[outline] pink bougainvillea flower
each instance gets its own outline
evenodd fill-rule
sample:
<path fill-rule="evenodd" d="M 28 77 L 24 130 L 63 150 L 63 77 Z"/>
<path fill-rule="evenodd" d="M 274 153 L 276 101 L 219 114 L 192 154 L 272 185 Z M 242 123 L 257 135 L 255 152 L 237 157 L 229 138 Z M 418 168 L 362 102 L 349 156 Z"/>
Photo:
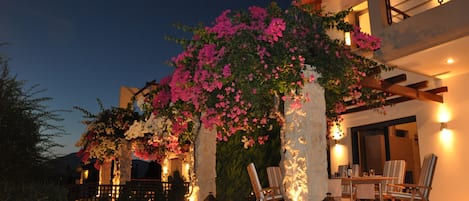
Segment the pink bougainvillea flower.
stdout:
<path fill-rule="evenodd" d="M 264 31 L 264 35 L 259 38 L 272 44 L 275 42 L 276 42 L 280 39 L 279 38 L 283 36 L 283 31 L 286 29 L 286 25 L 284 20 L 280 18 L 273 18 L 269 25 Z"/>
<path fill-rule="evenodd" d="M 302 104 L 300 100 L 294 100 L 292 103 L 291 101 L 290 108 L 294 110 L 298 110 L 302 108 Z"/>
<path fill-rule="evenodd" d="M 252 6 L 247 9 L 250 11 L 251 16 L 253 19 L 262 21 L 266 18 L 268 14 L 266 9 L 261 7 L 256 6 Z"/>
<path fill-rule="evenodd" d="M 94 167 L 96 170 L 100 170 L 101 165 L 98 160 L 94 163 Z"/>
<path fill-rule="evenodd" d="M 377 37 L 370 35 L 366 33 L 361 32 L 361 28 L 360 27 L 355 25 L 353 30 L 352 33 L 352 42 L 353 42 L 360 48 L 373 51 L 379 49 L 381 44 L 381 39 Z"/>
<path fill-rule="evenodd" d="M 172 78 L 172 75 L 168 75 L 170 76 L 167 76 L 161 79 L 159 83 L 161 85 L 169 85 L 170 82 Z"/>
<path fill-rule="evenodd" d="M 231 76 L 231 68 L 230 70 L 231 65 L 230 64 L 226 64 L 223 68 L 223 73 L 222 73 L 224 78 L 226 78 L 230 76 Z"/>

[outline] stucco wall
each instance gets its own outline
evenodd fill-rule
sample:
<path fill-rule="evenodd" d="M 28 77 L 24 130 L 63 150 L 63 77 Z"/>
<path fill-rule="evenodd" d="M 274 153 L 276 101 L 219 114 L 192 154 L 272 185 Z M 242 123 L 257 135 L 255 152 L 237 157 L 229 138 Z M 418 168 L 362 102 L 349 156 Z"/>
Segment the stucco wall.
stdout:
<path fill-rule="evenodd" d="M 367 111 L 346 115 L 342 127 L 347 132 L 347 136 L 341 140 L 339 145 L 344 149 L 343 153 L 334 152 L 334 144 L 331 148 L 331 165 L 333 173 L 341 163 L 346 164 L 352 160 L 351 151 L 350 128 L 353 127 L 386 121 L 416 115 L 420 150 L 421 161 L 427 153 L 435 153 L 438 157 L 437 165 L 430 196 L 430 200 L 465 200 L 467 195 L 467 189 L 469 189 L 469 183 L 463 179 L 469 177 L 469 172 L 467 169 L 469 162 L 464 156 L 469 153 L 469 136 L 467 133 L 469 130 L 468 116 L 469 112 L 469 93 L 467 93 L 467 86 L 469 78 L 469 74 L 463 75 L 443 80 L 443 85 L 449 87 L 449 92 L 444 94 L 444 104 L 434 102 L 412 101 L 401 103 L 391 107 L 386 108 L 387 114 L 383 115 L 372 111 Z M 449 113 L 448 129 L 447 133 L 440 131 L 440 114 Z M 343 158 L 340 154 L 344 154 Z"/>
<path fill-rule="evenodd" d="M 469 74 L 465 74 L 457 77 L 447 79 L 443 81 L 444 85 L 448 86 L 449 92 L 444 94 L 445 104 L 450 115 L 448 125 L 449 134 L 439 132 L 438 125 L 436 129 L 429 126 L 423 125 L 419 132 L 426 133 L 430 135 L 421 139 L 421 152 L 434 152 L 438 157 L 436 174 L 434 178 L 433 189 L 430 200 L 466 200 L 469 187 L 469 183 L 464 179 L 469 178 L 469 173 L 468 169 L 469 165 L 467 154 L 469 154 L 469 137 L 468 133 L 469 129 L 468 117 L 469 111 L 469 94 L 467 89 L 469 78 Z M 439 113 L 440 108 L 433 108 L 433 113 Z M 434 116 L 430 112 L 428 116 Z"/>

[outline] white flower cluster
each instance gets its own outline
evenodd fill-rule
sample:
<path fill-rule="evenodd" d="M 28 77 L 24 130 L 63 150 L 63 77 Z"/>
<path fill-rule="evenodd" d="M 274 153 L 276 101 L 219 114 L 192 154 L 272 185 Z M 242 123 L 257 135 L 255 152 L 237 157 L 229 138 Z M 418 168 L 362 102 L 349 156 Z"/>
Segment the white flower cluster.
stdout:
<path fill-rule="evenodd" d="M 129 140 L 134 139 L 140 137 L 144 137 L 144 128 L 145 126 L 143 121 L 134 121 L 132 125 L 130 127 L 124 134 L 125 135 L 125 139 Z"/>
<path fill-rule="evenodd" d="M 169 119 L 165 118 L 156 118 L 154 114 L 152 114 L 149 118 L 144 121 L 135 121 L 125 133 L 125 137 L 128 141 L 129 140 L 137 138 L 142 137 L 147 133 L 153 134 L 156 135 L 168 135 L 169 129 L 171 127 L 172 123 Z"/>
<path fill-rule="evenodd" d="M 90 152 L 90 158 L 96 158 L 102 160 L 102 161 L 111 159 L 111 157 L 115 157 L 116 158 L 120 157 L 120 153 L 119 149 L 121 144 L 120 140 L 117 141 L 111 138 L 105 137 L 106 138 L 101 138 L 100 142 L 94 144 L 93 148 L 89 150 Z"/>

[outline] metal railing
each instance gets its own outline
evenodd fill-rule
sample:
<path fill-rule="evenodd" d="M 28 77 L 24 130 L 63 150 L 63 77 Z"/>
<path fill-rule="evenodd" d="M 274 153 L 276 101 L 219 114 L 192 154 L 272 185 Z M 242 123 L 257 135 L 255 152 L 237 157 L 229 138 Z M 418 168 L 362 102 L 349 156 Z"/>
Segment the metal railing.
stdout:
<path fill-rule="evenodd" d="M 142 200 L 149 201 L 169 201 L 171 192 L 176 193 L 182 193 L 174 191 L 183 190 L 186 196 L 189 192 L 189 183 L 184 181 L 183 189 L 177 189 L 170 182 L 152 181 L 132 181 L 127 183 L 124 185 L 108 185 L 88 184 L 74 185 L 69 187 L 68 198 L 69 201 L 128 201 L 126 200 L 138 201 Z"/>
<path fill-rule="evenodd" d="M 450 0 L 384 0 L 386 5 L 386 9 L 387 21 L 389 25 L 394 24 L 392 23 L 397 23 L 410 17 L 428 10 L 441 5 L 449 1 Z"/>

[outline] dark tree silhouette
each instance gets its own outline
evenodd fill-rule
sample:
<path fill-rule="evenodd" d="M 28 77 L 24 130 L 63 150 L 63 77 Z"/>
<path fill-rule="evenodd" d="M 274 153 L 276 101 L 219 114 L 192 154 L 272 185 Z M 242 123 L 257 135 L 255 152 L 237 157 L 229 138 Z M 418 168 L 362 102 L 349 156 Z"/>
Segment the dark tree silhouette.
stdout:
<path fill-rule="evenodd" d="M 53 141 L 53 137 L 65 134 L 63 127 L 52 124 L 62 121 L 58 114 L 61 111 L 50 111 L 43 103 L 52 99 L 48 97 L 37 97 L 39 93 L 44 91 L 36 88 L 40 85 L 35 85 L 25 88 L 26 81 L 18 81 L 16 76 L 11 75 L 8 66 L 8 60 L 0 56 L 0 149 L 1 147 L 0 156 L 2 160 L 0 164 L 0 179 L 20 181 L 24 180 L 37 179 L 45 174 L 44 162 L 53 156 L 51 152 L 51 148 L 61 146 Z"/>

